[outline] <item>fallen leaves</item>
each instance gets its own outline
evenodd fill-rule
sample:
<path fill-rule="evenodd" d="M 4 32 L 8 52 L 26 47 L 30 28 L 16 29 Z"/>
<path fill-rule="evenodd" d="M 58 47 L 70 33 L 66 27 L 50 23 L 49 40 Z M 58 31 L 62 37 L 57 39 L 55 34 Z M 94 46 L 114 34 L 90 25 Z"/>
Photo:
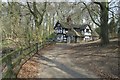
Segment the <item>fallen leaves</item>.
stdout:
<path fill-rule="evenodd" d="M 90 71 L 103 78 L 107 78 L 107 80 L 109 80 L 111 78 L 118 78 L 118 57 L 119 59 L 118 52 L 118 47 L 117 43 L 110 42 L 110 44 L 108 46 L 104 47 L 96 46 L 97 44 L 98 43 L 86 44 L 82 46 L 80 45 L 79 47 L 79 45 L 72 48 L 70 49 L 76 50 L 77 53 L 71 54 L 70 57 L 71 55 L 74 59 L 73 58 L 74 63 L 78 64 L 82 68 L 88 69 Z M 77 58 L 75 57 L 76 55 L 77 57 Z M 90 57 L 87 57 L 88 56 Z"/>
<path fill-rule="evenodd" d="M 34 61 L 30 61 L 32 60 L 28 61 L 23 65 L 21 70 L 20 71 L 18 75 L 18 78 L 33 78 L 37 77 L 36 73 L 38 73 L 38 66 L 37 68 L 38 64 L 38 63 Z"/>

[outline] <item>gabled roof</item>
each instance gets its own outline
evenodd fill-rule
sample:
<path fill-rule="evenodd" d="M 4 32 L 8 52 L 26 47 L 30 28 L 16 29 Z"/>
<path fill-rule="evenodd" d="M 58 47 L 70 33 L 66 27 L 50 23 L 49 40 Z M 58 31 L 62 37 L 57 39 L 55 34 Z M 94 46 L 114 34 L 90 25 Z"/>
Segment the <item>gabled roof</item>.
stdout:
<path fill-rule="evenodd" d="M 68 29 L 68 31 L 67 35 L 79 36 L 83 36 L 80 31 L 79 30 L 83 30 L 84 29 L 88 26 L 90 27 L 88 28 L 90 28 L 92 32 L 92 36 L 99 36 L 95 30 L 91 28 L 89 24 L 83 24 L 81 25 L 75 24 L 64 22 L 60 22 L 61 27 L 67 29 Z M 78 31 L 74 29 L 80 29 L 78 30 Z M 54 29 L 56 27 L 55 25 Z M 56 24 L 57 24 L 57 23 L 56 22 Z"/>
<path fill-rule="evenodd" d="M 80 26 L 80 30 L 82 30 L 86 28 L 87 26 L 91 29 L 90 25 L 88 24 L 83 24 L 81 25 Z"/>
<path fill-rule="evenodd" d="M 69 29 L 67 35 L 79 36 L 83 36 L 81 33 L 73 29 L 70 30 Z"/>
<path fill-rule="evenodd" d="M 89 24 L 83 24 L 81 25 L 69 23 L 65 22 L 61 22 L 60 25 L 61 23 L 61 27 L 69 29 L 74 28 L 81 29 L 79 30 L 85 29 L 88 25 L 90 28 Z"/>
<path fill-rule="evenodd" d="M 98 33 L 93 29 L 91 27 L 92 31 L 92 33 L 91 31 L 92 36 L 97 37 L 99 37 Z"/>
<path fill-rule="evenodd" d="M 71 29 L 72 27 L 69 23 L 65 22 L 61 22 L 60 25 L 61 23 L 61 27 L 68 29 Z"/>

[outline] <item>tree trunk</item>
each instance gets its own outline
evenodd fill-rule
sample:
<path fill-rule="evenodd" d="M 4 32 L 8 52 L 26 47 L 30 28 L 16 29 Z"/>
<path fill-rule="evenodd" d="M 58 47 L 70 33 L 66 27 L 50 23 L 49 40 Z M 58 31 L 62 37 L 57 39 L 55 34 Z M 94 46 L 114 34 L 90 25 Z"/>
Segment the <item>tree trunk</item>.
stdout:
<path fill-rule="evenodd" d="M 102 46 L 103 45 L 107 45 L 109 43 L 108 30 L 108 11 L 107 6 L 108 8 L 107 2 L 101 2 L 101 13 L 100 17 L 101 21 L 100 29 L 101 33 L 100 31 L 101 41 Z"/>
<path fill-rule="evenodd" d="M 118 12 L 119 16 L 118 21 L 118 27 L 119 25 L 118 30 L 118 40 L 119 52 L 120 53 L 120 4 L 119 6 L 120 2 L 119 0 L 118 5 L 119 5 Z M 120 56 L 120 54 L 118 55 Z"/>
<path fill-rule="evenodd" d="M 97 23 L 92 16 L 90 11 L 86 4 L 84 3 L 83 3 L 86 7 L 90 16 L 92 21 L 98 26 L 100 27 L 100 35 L 101 41 L 101 45 L 107 45 L 109 43 L 108 30 L 108 2 L 93 2 L 96 4 L 100 6 L 100 12 L 101 10 L 100 14 L 101 12 L 100 17 L 100 24 Z"/>

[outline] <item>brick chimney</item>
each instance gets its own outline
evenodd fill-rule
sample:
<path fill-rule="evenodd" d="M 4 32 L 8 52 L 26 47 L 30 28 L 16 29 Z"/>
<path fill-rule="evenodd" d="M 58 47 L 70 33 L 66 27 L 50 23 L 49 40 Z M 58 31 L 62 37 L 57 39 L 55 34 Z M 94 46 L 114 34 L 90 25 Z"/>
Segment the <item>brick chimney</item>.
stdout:
<path fill-rule="evenodd" d="M 70 23 L 68 24 L 72 23 L 71 17 L 70 14 L 67 18 L 67 23 Z"/>

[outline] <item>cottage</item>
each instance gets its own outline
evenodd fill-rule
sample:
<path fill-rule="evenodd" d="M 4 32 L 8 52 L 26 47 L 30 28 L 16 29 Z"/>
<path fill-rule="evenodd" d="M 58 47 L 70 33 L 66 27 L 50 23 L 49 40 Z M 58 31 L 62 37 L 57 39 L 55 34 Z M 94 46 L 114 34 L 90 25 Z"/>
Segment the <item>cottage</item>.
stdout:
<path fill-rule="evenodd" d="M 59 42 L 69 42 L 67 43 L 76 42 L 80 42 L 80 40 L 83 40 L 88 41 L 93 39 L 92 35 L 93 31 L 89 25 L 88 24 L 78 25 L 65 22 L 60 22 L 58 21 L 55 26 L 54 28 L 55 32 L 55 33 L 57 36 L 56 37 L 56 41 Z"/>

